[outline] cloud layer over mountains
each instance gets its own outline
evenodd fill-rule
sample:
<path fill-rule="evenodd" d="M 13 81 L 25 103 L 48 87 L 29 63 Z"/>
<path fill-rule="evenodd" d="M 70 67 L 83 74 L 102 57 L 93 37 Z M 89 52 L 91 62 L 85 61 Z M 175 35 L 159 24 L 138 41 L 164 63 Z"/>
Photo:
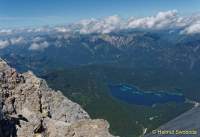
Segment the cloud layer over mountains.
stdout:
<path fill-rule="evenodd" d="M 139 18 L 132 17 L 125 19 L 117 15 L 111 16 L 101 19 L 97 19 L 91 18 L 93 19 L 82 20 L 76 23 L 71 24 L 67 25 L 52 27 L 45 27 L 31 28 L 9 29 L 0 29 L 0 35 L 9 35 L 15 33 L 20 33 L 27 32 L 31 33 L 50 32 L 60 32 L 64 33 L 73 32 L 77 32 L 85 34 L 92 33 L 109 33 L 113 31 L 127 29 L 174 29 L 178 28 L 178 29 L 182 28 L 182 33 L 191 34 L 196 33 L 200 33 L 200 15 L 193 15 L 185 17 L 179 15 L 177 10 L 171 10 L 164 12 L 160 12 L 153 16 L 151 16 Z"/>
<path fill-rule="evenodd" d="M 50 27 L 48 26 L 33 28 L 22 28 L 12 29 L 0 28 L 0 49 L 6 48 L 11 45 L 26 44 L 27 40 L 24 36 L 27 34 L 34 34 L 35 36 L 43 34 L 59 33 L 67 35 L 73 33 L 89 34 L 92 33 L 104 33 L 102 34 L 109 33 L 115 31 L 132 29 L 153 30 L 169 30 L 167 31 L 179 30 L 180 34 L 195 34 L 200 33 L 200 14 L 197 14 L 189 16 L 180 16 L 177 10 L 171 10 L 164 12 L 160 12 L 153 16 L 138 18 L 132 17 L 125 19 L 117 15 L 111 16 L 101 19 L 93 19 L 95 18 L 80 21 L 75 23 L 61 26 L 54 26 Z M 28 39 L 29 45 L 30 45 L 29 50 L 42 50 L 48 47 L 49 45 L 48 41 L 43 40 L 39 37 L 31 37 Z"/>
<path fill-rule="evenodd" d="M 7 46 L 21 44 L 26 42 L 24 38 L 21 36 L 17 37 L 13 37 L 8 39 L 0 39 L 0 49 L 6 48 Z"/>
<path fill-rule="evenodd" d="M 97 19 L 83 20 L 76 24 L 79 28 L 79 32 L 82 33 L 109 33 L 116 30 L 131 29 L 150 29 L 154 30 L 165 29 L 182 29 L 182 33 L 191 34 L 196 33 L 200 33 L 200 16 L 196 15 L 191 16 L 187 17 L 183 17 L 178 14 L 177 10 L 170 10 L 172 11 L 160 12 L 155 15 L 156 16 L 151 16 L 140 18 L 131 17 L 127 19 L 124 19 L 116 15 L 112 16 L 102 19 Z"/>

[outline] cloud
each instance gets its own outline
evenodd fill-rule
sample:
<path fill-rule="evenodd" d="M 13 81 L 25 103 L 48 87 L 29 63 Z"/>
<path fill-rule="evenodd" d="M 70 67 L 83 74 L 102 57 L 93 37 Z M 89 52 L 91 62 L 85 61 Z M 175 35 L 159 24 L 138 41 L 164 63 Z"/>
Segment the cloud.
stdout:
<path fill-rule="evenodd" d="M 102 34 L 109 33 L 115 31 L 129 29 L 138 29 L 153 30 L 157 30 L 168 29 L 168 32 L 172 32 L 176 29 L 180 31 L 180 34 L 195 34 L 200 33 L 200 14 L 194 14 L 190 16 L 180 16 L 177 10 L 169 10 L 171 11 L 160 12 L 153 16 L 144 17 L 140 18 L 136 18 L 132 17 L 125 19 L 117 15 L 107 17 L 100 19 L 94 19 L 94 18 L 86 20 L 82 20 L 76 23 L 60 26 L 51 26 L 53 27 L 48 26 L 31 28 L 17 28 L 13 29 L 7 28 L 0 28 L 0 49 L 3 49 L 9 46 L 16 45 L 21 45 L 27 43 L 32 43 L 29 47 L 28 46 L 29 50 L 40 51 L 45 49 L 50 46 L 47 40 L 43 35 L 48 34 L 52 37 L 56 37 L 56 41 L 52 43 L 59 47 L 63 39 L 67 40 L 73 33 L 87 34 L 94 33 L 104 33 Z"/>
<path fill-rule="evenodd" d="M 79 27 L 76 31 L 86 34 L 91 33 L 109 33 L 116 30 L 131 29 L 150 29 L 154 30 L 169 29 L 182 29 L 181 33 L 187 34 L 200 33 L 200 15 L 185 16 L 181 16 L 179 15 L 177 10 L 168 10 L 170 11 L 160 12 L 153 16 L 138 18 L 131 17 L 127 19 L 124 19 L 116 15 L 104 18 L 105 19 L 97 19 L 83 20 L 78 23 Z"/>
<path fill-rule="evenodd" d="M 82 20 L 78 22 L 66 25 L 60 26 L 54 26 L 50 27 L 50 26 L 31 28 L 9 29 L 0 29 L 0 35 L 9 35 L 29 33 L 32 34 L 43 34 L 62 33 L 66 34 L 77 33 L 85 34 L 94 33 L 109 33 L 115 31 L 126 29 L 149 29 L 154 30 L 169 29 L 173 30 L 174 29 L 182 29 L 181 33 L 188 34 L 196 33 L 200 33 L 199 26 L 200 19 L 200 15 L 182 16 L 181 17 L 177 10 L 168 10 L 170 11 L 160 12 L 153 16 L 143 17 L 139 18 L 131 17 L 125 19 L 117 15 L 106 17 L 101 19 L 97 19 L 93 18 L 92 19 Z"/>
<path fill-rule="evenodd" d="M 23 37 L 15 37 L 13 38 L 9 38 L 2 40 L 0 40 L 0 49 L 3 49 L 9 46 L 14 45 L 25 43 L 25 41 Z"/>
<path fill-rule="evenodd" d="M 54 31 L 55 30 L 57 32 L 63 33 L 70 32 L 72 30 L 70 28 L 66 28 L 66 27 L 61 26 L 59 27 L 55 27 Z"/>
<path fill-rule="evenodd" d="M 98 19 L 83 20 L 79 22 L 78 23 L 77 25 L 79 26 L 79 30 L 77 30 L 81 33 L 108 33 L 115 30 L 120 29 L 122 28 L 122 24 L 124 23 L 122 19 L 122 18 L 117 15 L 113 15 L 115 16 L 110 16 L 103 19 L 96 20 Z"/>
<path fill-rule="evenodd" d="M 12 45 L 16 45 L 23 44 L 26 42 L 24 38 L 22 37 L 11 37 L 13 38 L 9 38 L 2 40 L 0 40 L 0 49 L 3 49 Z"/>
<path fill-rule="evenodd" d="M 179 17 L 178 15 L 178 11 L 176 10 L 169 10 L 171 11 L 161 12 L 160 12 L 154 16 L 145 17 L 141 18 L 137 18 L 131 17 L 127 19 L 123 19 L 117 15 L 112 16 L 104 18 L 105 19 L 98 19 L 83 20 L 78 23 L 80 33 L 109 33 L 116 30 L 129 29 L 134 29 L 138 28 L 143 29 L 164 29 L 168 28 L 181 27 L 185 25 L 183 18 Z"/>
<path fill-rule="evenodd" d="M 188 34 L 200 33 L 200 22 L 198 23 L 193 24 L 185 29 L 185 32 Z"/>
<path fill-rule="evenodd" d="M 24 38 L 20 36 L 21 37 L 11 38 L 10 39 L 10 43 L 13 45 L 25 43 L 25 39 Z"/>
<path fill-rule="evenodd" d="M 0 49 L 3 49 L 9 46 L 10 44 L 11 43 L 7 40 L 0 40 Z"/>
<path fill-rule="evenodd" d="M 44 41 L 44 38 L 43 38 L 39 36 L 35 37 L 31 40 L 35 43 L 39 42 Z"/>
<path fill-rule="evenodd" d="M 49 46 L 49 43 L 45 41 L 41 43 L 32 43 L 30 47 L 29 46 L 29 50 L 32 50 L 39 51 L 43 50 Z"/>
<path fill-rule="evenodd" d="M 83 20 L 77 23 L 78 27 L 77 31 L 78 31 L 81 33 L 109 33 L 116 30 L 131 29 L 155 29 L 157 30 L 162 29 L 166 29 L 181 28 L 187 26 L 188 26 L 191 24 L 192 20 L 187 17 L 180 17 L 177 10 L 169 10 L 171 11 L 161 12 L 160 12 L 153 16 L 150 16 L 141 18 L 137 18 L 131 17 L 127 19 L 124 19 L 120 17 L 117 15 L 112 16 L 101 19 L 97 19 Z"/>
<path fill-rule="evenodd" d="M 170 10 L 172 11 L 163 12 L 159 12 L 157 15 L 148 17 L 140 18 L 136 19 L 132 18 L 134 19 L 129 19 L 128 23 L 127 24 L 128 28 L 135 28 L 152 29 L 158 29 L 169 28 L 173 27 L 178 26 L 178 25 L 181 20 L 178 16 L 176 10 Z"/>
<path fill-rule="evenodd" d="M 8 35 L 12 34 L 12 31 L 14 30 L 10 29 L 0 29 L 0 35 Z"/>
<path fill-rule="evenodd" d="M 185 28 L 182 32 L 182 33 L 189 34 L 195 34 L 200 33 L 200 21 L 198 22 L 196 22 Z"/>
<path fill-rule="evenodd" d="M 50 28 L 45 26 L 45 27 L 32 28 L 28 28 L 26 31 L 30 33 L 39 33 L 44 32 L 42 33 L 46 32 L 50 32 Z"/>

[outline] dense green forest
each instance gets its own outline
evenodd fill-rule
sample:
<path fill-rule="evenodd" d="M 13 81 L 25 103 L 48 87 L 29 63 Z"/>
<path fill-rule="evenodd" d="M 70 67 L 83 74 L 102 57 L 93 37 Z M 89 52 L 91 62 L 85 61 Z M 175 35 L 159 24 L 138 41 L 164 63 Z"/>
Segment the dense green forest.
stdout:
<path fill-rule="evenodd" d="M 110 129 L 113 134 L 118 135 L 125 137 L 137 137 L 142 134 L 144 129 L 147 128 L 148 132 L 166 122 L 177 116 L 187 110 L 191 108 L 192 104 L 184 103 L 177 104 L 173 102 L 171 102 L 164 104 L 158 104 L 149 107 L 147 106 L 128 104 L 117 99 L 112 97 L 109 92 L 108 83 L 126 83 L 139 86 L 140 88 L 152 90 L 158 90 L 163 89 L 168 90 L 174 92 L 183 92 L 181 87 L 175 86 L 182 82 L 177 80 L 174 84 L 176 75 L 166 75 L 160 71 L 160 75 L 149 73 L 147 72 L 146 74 L 135 70 L 128 68 L 118 68 L 110 66 L 85 66 L 76 68 L 55 70 L 47 72 L 43 77 L 47 80 L 50 87 L 60 90 L 68 97 L 74 101 L 82 105 L 83 108 L 90 114 L 92 118 L 101 118 L 105 119 L 109 121 L 111 127 Z"/>

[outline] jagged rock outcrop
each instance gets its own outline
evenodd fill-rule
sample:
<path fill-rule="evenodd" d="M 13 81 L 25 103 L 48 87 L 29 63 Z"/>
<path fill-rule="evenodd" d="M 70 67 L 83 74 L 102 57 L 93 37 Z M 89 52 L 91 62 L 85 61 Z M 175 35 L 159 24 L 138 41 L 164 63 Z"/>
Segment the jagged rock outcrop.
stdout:
<path fill-rule="evenodd" d="M 6 62 L 0 59 L 0 120 L 0 137 L 114 137 L 108 132 L 109 124 L 104 120 L 91 120 L 88 114 L 77 104 L 71 101 L 67 98 L 59 91 L 54 91 L 48 87 L 45 81 L 41 79 L 36 77 L 32 72 L 29 72 L 22 74 L 17 73 L 15 69 L 9 67 Z"/>
<path fill-rule="evenodd" d="M 154 130 L 154 134 L 150 133 L 144 137 L 177 137 L 175 136 L 184 137 L 199 137 L 200 135 L 200 104 L 197 102 L 196 102 L 194 107 L 190 110 L 180 115 L 174 119 L 159 127 L 158 129 Z"/>

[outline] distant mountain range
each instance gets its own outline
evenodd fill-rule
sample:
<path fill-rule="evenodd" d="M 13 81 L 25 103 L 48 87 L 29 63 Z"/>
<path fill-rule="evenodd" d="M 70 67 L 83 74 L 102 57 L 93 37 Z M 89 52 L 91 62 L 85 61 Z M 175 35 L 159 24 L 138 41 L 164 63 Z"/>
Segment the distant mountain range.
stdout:
<path fill-rule="evenodd" d="M 8 61 L 11 60 L 15 60 L 15 64 L 18 66 L 26 64 L 26 67 L 30 69 L 30 67 L 34 68 L 40 65 L 48 65 L 48 63 L 51 67 L 64 66 L 62 67 L 72 66 L 94 64 L 111 64 L 121 66 L 136 67 L 159 68 L 163 68 L 172 69 L 180 72 L 185 71 L 198 71 L 200 67 L 200 43 L 199 34 L 191 35 L 181 35 L 177 32 L 161 31 L 140 31 L 131 30 L 127 31 L 123 31 L 106 34 L 42 34 L 34 36 L 14 37 L 8 38 L 11 45 L 7 46 L 1 47 L 0 54 L 1 57 L 5 57 Z"/>

